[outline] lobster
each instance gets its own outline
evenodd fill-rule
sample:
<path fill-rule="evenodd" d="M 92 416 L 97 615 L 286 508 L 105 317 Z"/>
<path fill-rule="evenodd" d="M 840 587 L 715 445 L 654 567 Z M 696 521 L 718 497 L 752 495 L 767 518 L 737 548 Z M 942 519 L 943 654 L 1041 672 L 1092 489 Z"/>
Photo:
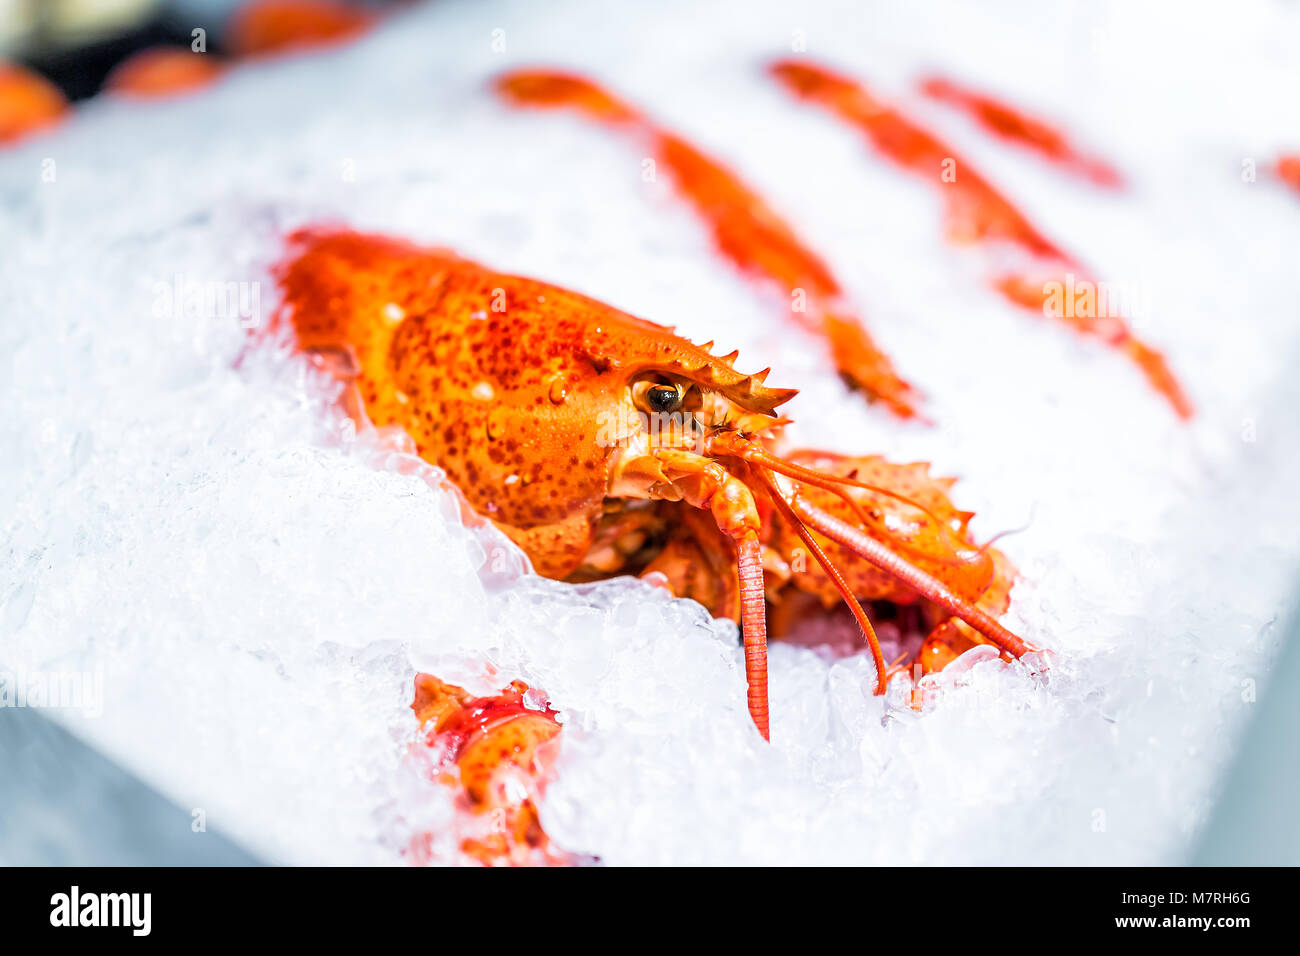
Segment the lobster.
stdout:
<path fill-rule="evenodd" d="M 769 370 L 749 375 L 734 369 L 735 353 L 718 356 L 667 328 L 541 281 L 498 273 L 449 252 L 345 230 L 307 229 L 290 236 L 290 255 L 275 270 L 284 297 L 271 328 L 290 330 L 298 346 L 344 381 L 343 403 L 359 420 L 405 429 L 421 458 L 439 466 L 476 512 L 490 520 L 528 555 L 537 574 L 558 580 L 583 581 L 630 573 L 647 575 L 741 625 L 749 713 L 762 737 L 768 738 L 767 607 L 799 606 L 803 595 L 829 608 L 841 600 L 853 616 L 876 662 L 878 695 L 893 674 L 862 601 L 912 608 L 925 638 L 914 666 L 934 669 L 973 644 L 993 644 L 1007 660 L 1036 649 L 996 621 L 1006 607 L 1015 572 L 1000 551 L 975 545 L 966 526 L 972 514 L 956 510 L 946 496 L 951 483 L 929 477 L 928 467 L 813 451 L 775 452 L 785 420 L 775 411 L 796 393 L 764 384 Z"/>

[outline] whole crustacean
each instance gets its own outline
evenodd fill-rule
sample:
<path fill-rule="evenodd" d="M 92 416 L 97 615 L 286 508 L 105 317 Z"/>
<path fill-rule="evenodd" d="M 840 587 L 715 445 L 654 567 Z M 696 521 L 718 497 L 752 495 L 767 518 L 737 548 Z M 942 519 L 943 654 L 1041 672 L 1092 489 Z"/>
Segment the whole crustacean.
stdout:
<path fill-rule="evenodd" d="M 955 510 L 946 495 L 950 483 L 930 477 L 925 465 L 892 465 L 880 459 L 795 450 L 779 458 L 773 449 L 784 421 L 775 411 L 796 393 L 764 385 L 766 373 L 744 374 L 733 368 L 734 354 L 720 357 L 661 326 L 544 282 L 501 274 L 445 251 L 346 231 L 309 229 L 291 237 L 291 255 L 278 271 L 285 302 L 278 321 L 291 323 L 298 345 L 348 381 L 352 411 L 376 425 L 404 427 L 421 457 L 442 467 L 470 504 L 520 546 L 541 576 L 574 581 L 659 572 L 674 591 L 741 623 L 750 714 L 767 738 L 767 603 L 778 613 L 808 601 L 828 607 L 843 599 L 873 652 L 880 694 L 891 674 L 862 601 L 907 607 L 925 637 L 916 664 L 929 671 L 975 643 L 993 644 L 1009 659 L 1034 649 L 995 620 L 1006 609 L 1014 571 L 998 551 L 975 546 L 966 527 L 971 514 Z"/>

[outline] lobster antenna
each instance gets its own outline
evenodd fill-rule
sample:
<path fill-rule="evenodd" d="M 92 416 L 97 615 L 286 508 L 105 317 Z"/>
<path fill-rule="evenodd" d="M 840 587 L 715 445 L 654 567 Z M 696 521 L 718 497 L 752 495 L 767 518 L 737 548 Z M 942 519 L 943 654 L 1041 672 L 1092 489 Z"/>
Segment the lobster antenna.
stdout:
<path fill-rule="evenodd" d="M 989 542 L 975 550 L 958 548 L 952 543 L 951 529 L 928 508 L 907 496 L 883 487 L 849 478 L 825 474 L 788 461 L 755 444 L 749 444 L 741 451 L 741 457 L 766 467 L 791 479 L 820 488 L 836 495 L 851 508 L 864 529 L 871 524 L 861 506 L 846 493 L 840 485 L 850 485 L 900 501 L 915 508 L 928 518 L 944 535 L 952 557 L 938 557 L 910 548 L 906 543 L 900 543 L 899 549 L 928 561 L 950 567 L 957 567 L 973 564 L 981 558 L 993 542 Z"/>
<path fill-rule="evenodd" d="M 768 492 L 773 503 L 795 530 L 809 551 L 828 576 L 855 618 L 871 651 L 878 675 L 876 695 L 884 695 L 887 686 L 886 667 L 878 638 L 860 603 L 852 593 L 839 570 L 823 551 L 777 487 L 769 471 L 759 467 L 755 473 Z"/>
<path fill-rule="evenodd" d="M 740 587 L 741 623 L 747 685 L 747 699 L 749 714 L 764 740 L 769 740 L 768 674 L 765 611 L 766 605 L 761 546 L 755 533 L 751 532 L 736 542 Z"/>
<path fill-rule="evenodd" d="M 1026 531 L 1032 526 L 1036 511 L 1037 502 L 1031 502 L 1030 513 L 1028 517 L 1024 523 L 1016 527 L 1005 529 L 993 535 L 980 549 L 981 553 L 992 547 L 995 543 L 1003 538 Z"/>
<path fill-rule="evenodd" d="M 848 548 L 879 569 L 889 574 L 925 598 L 943 607 L 976 630 L 1005 653 L 1017 657 L 1038 649 L 1007 629 L 983 610 L 955 593 L 941 581 L 906 560 L 862 531 L 807 502 L 800 500 L 793 506 L 786 504 L 799 517 L 825 536 Z"/>

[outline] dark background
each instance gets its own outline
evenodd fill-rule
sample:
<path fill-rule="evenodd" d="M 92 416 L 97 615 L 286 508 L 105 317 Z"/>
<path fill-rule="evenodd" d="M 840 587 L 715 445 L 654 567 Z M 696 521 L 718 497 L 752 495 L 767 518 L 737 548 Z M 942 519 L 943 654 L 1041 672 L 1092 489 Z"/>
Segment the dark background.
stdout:
<path fill-rule="evenodd" d="M 16 36 L 12 41 L 0 42 L 0 56 L 26 65 L 53 81 L 71 101 L 95 96 L 112 68 L 138 50 L 156 46 L 190 47 L 194 28 L 201 27 L 207 31 L 207 52 L 222 54 L 222 28 L 242 0 L 115 0 L 99 5 L 100 14 L 87 21 L 70 22 L 62 0 L 21 0 L 12 11 L 0 4 L 0 18 L 13 17 Z M 400 5 L 401 0 L 334 0 L 340 4 L 380 10 Z M 94 12 L 97 6 L 93 2 L 80 5 Z M 9 30 L 0 29 L 0 38 Z"/>

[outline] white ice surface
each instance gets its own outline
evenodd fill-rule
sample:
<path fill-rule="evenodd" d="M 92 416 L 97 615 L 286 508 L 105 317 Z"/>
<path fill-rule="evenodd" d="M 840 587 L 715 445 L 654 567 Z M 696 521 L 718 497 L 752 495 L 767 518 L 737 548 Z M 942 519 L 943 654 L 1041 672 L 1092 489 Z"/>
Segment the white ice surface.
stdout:
<path fill-rule="evenodd" d="M 1278 642 L 1298 559 L 1295 252 L 1300 248 L 1300 203 L 1266 180 L 1267 161 L 1300 141 L 1294 94 L 1300 13 L 1292 3 L 1184 4 L 856 4 L 624 5 L 441 3 L 400 15 L 363 42 L 337 52 L 242 68 L 205 94 L 168 103 L 89 102 L 66 128 L 0 156 L 0 602 L 0 671 L 99 671 L 106 677 L 103 716 L 55 715 L 181 802 L 270 858 L 290 862 L 392 862 L 405 820 L 437 823 L 444 810 L 400 772 L 414 666 L 487 690 L 517 676 L 545 689 L 565 717 L 564 757 L 544 808 L 544 824 L 561 846 L 611 862 L 1156 863 L 1182 859 Z M 1058 654 L 1047 684 L 991 662 L 949 681 L 939 705 L 921 716 L 872 698 L 869 657 L 830 660 L 807 648 L 772 647 L 773 746 L 761 745 L 748 722 L 734 628 L 636 582 L 582 588 L 481 572 L 493 543 L 460 528 L 448 497 L 351 438 L 300 363 L 280 353 L 240 357 L 246 335 L 234 317 L 159 316 L 157 283 L 260 281 L 263 316 L 275 303 L 267 273 L 288 228 L 324 218 L 449 246 L 499 268 L 547 278 L 741 352 L 741 367 L 776 366 L 771 383 L 805 390 L 788 407 L 796 443 L 931 462 L 962 479 L 955 494 L 982 536 L 1027 524 L 1002 544 L 1024 574 L 1007 621 Z M 587 69 L 736 167 L 830 260 L 903 372 L 924 386 L 940 428 L 902 427 L 845 394 L 821 357 L 711 251 L 706 233 L 663 184 L 646 186 L 637 150 L 565 114 L 511 114 L 484 92 L 489 75 L 522 62 Z M 980 255 L 945 245 L 935 192 L 873 157 L 853 132 L 789 99 L 759 72 L 764 59 L 787 53 L 801 30 L 809 51 L 907 102 L 1099 274 L 1150 294 L 1140 333 L 1168 351 L 1200 410 L 1194 426 L 1180 426 L 1120 357 L 1006 305 L 985 289 Z M 1131 177 L 1127 194 L 1099 194 L 915 95 L 914 77 L 934 66 L 1058 119 Z M 1259 182 L 1241 181 L 1246 159 L 1259 163 Z"/>

